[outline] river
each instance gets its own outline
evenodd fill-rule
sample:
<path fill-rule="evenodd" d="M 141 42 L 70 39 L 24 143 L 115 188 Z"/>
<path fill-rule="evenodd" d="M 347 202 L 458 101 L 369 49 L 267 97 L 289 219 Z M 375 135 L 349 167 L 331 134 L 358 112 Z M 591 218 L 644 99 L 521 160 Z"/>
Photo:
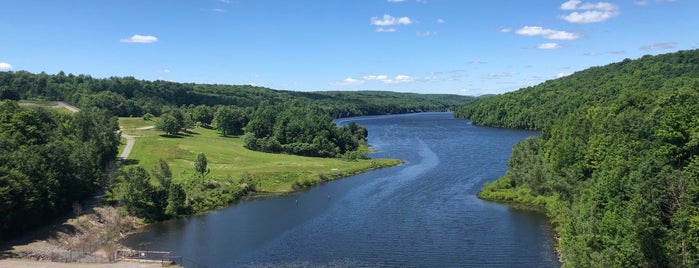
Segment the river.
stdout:
<path fill-rule="evenodd" d="M 478 199 L 476 195 L 485 183 L 502 176 L 506 171 L 506 162 L 514 144 L 536 132 L 478 127 L 465 120 L 454 119 L 452 113 L 422 113 L 415 114 L 337 119 L 338 125 L 353 121 L 369 128 L 368 142 L 376 151 L 371 158 L 399 158 L 407 161 L 399 166 L 374 171 L 320 185 L 309 190 L 288 195 L 247 201 L 203 215 L 153 224 L 145 231 L 127 238 L 123 243 L 135 249 L 172 251 L 190 261 L 207 267 L 272 266 L 299 267 L 315 266 L 336 267 L 560 267 L 554 251 L 553 234 L 545 216 L 534 212 L 518 210 Z"/>

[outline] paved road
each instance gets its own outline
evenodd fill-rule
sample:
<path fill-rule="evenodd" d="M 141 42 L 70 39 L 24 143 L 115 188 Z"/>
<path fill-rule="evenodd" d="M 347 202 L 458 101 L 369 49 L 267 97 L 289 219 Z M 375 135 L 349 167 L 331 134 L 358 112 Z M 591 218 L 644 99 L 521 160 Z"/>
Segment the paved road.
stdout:
<path fill-rule="evenodd" d="M 130 154 L 132 150 L 135 143 L 135 136 L 123 133 L 121 133 L 121 136 L 125 138 L 127 141 L 127 143 L 124 149 L 120 155 L 119 158 L 123 160 L 126 160 Z"/>

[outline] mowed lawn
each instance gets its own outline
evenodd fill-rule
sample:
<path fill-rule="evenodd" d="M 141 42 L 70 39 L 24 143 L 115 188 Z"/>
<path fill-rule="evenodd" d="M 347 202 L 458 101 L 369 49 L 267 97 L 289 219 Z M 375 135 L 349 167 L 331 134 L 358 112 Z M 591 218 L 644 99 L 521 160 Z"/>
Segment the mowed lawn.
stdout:
<path fill-rule="evenodd" d="M 292 190 L 292 184 L 299 180 L 317 180 L 320 175 L 331 179 L 344 177 L 380 167 L 396 165 L 402 161 L 394 159 L 379 159 L 352 161 L 336 159 L 304 157 L 291 155 L 263 153 L 245 149 L 241 137 L 222 137 L 215 129 L 197 128 L 190 134 L 181 133 L 178 137 L 165 136 L 163 132 L 152 129 L 139 129 L 154 125 L 154 121 L 145 121 L 140 118 L 120 118 L 119 122 L 123 132 L 137 136 L 135 145 L 127 163 L 131 165 L 140 165 L 149 170 L 156 166 L 160 158 L 164 159 L 170 166 L 175 181 L 200 179 L 199 175 L 194 170 L 194 162 L 199 153 L 205 153 L 211 172 L 204 178 L 217 181 L 238 180 L 245 172 L 261 180 L 257 190 L 272 192 L 288 192 Z"/>

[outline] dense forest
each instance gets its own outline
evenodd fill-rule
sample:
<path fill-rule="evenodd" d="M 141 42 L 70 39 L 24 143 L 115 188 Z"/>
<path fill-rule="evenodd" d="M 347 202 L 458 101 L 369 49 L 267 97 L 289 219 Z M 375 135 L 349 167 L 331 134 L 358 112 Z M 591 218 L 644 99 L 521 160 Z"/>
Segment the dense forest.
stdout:
<path fill-rule="evenodd" d="M 699 267 L 699 49 L 662 55 L 644 57 L 580 71 L 570 76 L 550 81 L 514 92 L 480 99 L 460 107 L 455 114 L 481 125 L 542 130 L 539 137 L 531 137 L 516 145 L 508 162 L 509 170 L 504 177 L 485 187 L 480 196 L 487 199 L 521 202 L 546 207 L 560 236 L 560 248 L 565 267 Z"/>
<path fill-rule="evenodd" d="M 473 98 L 465 96 L 438 94 L 422 94 L 369 91 L 347 92 L 303 92 L 283 91 L 247 85 L 220 85 L 138 80 L 132 77 L 114 77 L 103 79 L 94 78 L 88 75 L 75 75 L 62 72 L 52 75 L 44 73 L 34 74 L 24 71 L 0 72 L 0 99 L 37 99 L 65 101 L 79 107 L 96 107 L 106 109 L 120 117 L 141 116 L 148 113 L 158 116 L 174 107 L 203 105 L 207 106 L 232 105 L 243 108 L 251 107 L 255 109 L 261 106 L 272 105 L 294 102 L 317 107 L 332 118 L 371 115 L 452 110 Z"/>
<path fill-rule="evenodd" d="M 93 108 L 84 109 L 74 115 L 67 114 L 48 109 L 20 107 L 16 102 L 2 102 L 0 106 L 0 216 L 0 240 L 39 225 L 71 209 L 79 210 L 79 202 L 91 196 L 98 188 L 108 184 L 105 168 L 116 159 L 119 137 L 115 133 L 118 127 L 116 118 L 106 111 Z"/>

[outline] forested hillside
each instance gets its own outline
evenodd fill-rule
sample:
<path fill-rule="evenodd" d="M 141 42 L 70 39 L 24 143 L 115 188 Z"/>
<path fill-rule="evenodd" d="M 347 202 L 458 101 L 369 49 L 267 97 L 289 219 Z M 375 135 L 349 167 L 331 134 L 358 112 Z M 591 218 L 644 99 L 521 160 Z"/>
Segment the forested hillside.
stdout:
<path fill-rule="evenodd" d="M 0 240 L 12 236 L 48 221 L 72 208 L 79 211 L 79 203 L 89 197 L 99 188 L 108 184 L 105 168 L 116 159 L 119 138 L 115 131 L 118 127 L 116 118 L 105 111 L 92 108 L 82 110 L 74 115 L 70 115 L 43 108 L 28 108 L 19 106 L 16 102 L 0 102 L 0 216 Z"/>
<path fill-rule="evenodd" d="M 354 116 L 452 110 L 460 105 L 470 101 L 472 97 L 455 95 L 395 93 L 389 92 L 302 92 L 282 91 L 246 85 L 217 85 L 138 80 L 132 77 L 113 77 L 106 79 L 99 79 L 86 75 L 67 75 L 63 72 L 53 75 L 43 73 L 35 74 L 24 71 L 0 72 L 0 99 L 31 99 L 62 100 L 82 108 L 94 106 L 109 110 L 115 115 L 124 117 L 133 116 L 141 116 L 147 113 L 157 116 L 173 107 L 204 105 L 208 106 L 231 105 L 244 108 L 295 102 L 319 107 L 333 118 Z"/>
<path fill-rule="evenodd" d="M 685 86 L 696 89 L 696 79 L 699 75 L 699 52 L 693 50 L 658 56 L 646 56 L 637 60 L 626 59 L 620 62 L 600 67 L 593 67 L 566 77 L 548 81 L 538 85 L 499 95 L 479 98 L 458 108 L 455 112 L 458 117 L 471 119 L 474 124 L 510 128 L 542 129 L 548 124 L 576 111 L 584 111 L 594 106 L 633 105 L 637 102 L 652 102 L 666 92 Z"/>
<path fill-rule="evenodd" d="M 585 70 L 566 77 L 510 93 L 477 100 L 458 109 L 458 116 L 472 119 L 475 124 L 506 127 L 542 129 L 540 138 L 532 137 L 515 146 L 509 161 L 509 169 L 506 176 L 487 186 L 481 193 L 481 198 L 520 202 L 547 207 L 560 236 L 560 247 L 565 267 L 699 267 L 699 49 L 656 56 L 649 56 Z"/>

